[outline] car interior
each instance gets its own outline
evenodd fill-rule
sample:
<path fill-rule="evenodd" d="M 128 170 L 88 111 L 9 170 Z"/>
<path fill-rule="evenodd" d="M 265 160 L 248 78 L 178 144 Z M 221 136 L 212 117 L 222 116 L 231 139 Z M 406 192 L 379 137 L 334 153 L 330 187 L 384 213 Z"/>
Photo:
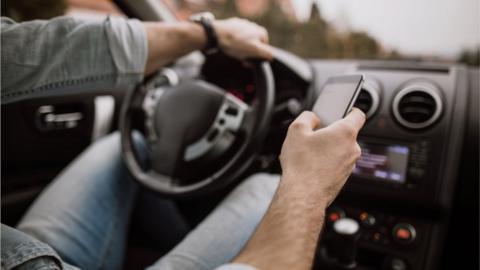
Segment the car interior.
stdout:
<path fill-rule="evenodd" d="M 2 146 L 1 219 L 4 224 L 14 226 L 39 194 L 61 170 L 92 143 L 110 133 L 120 130 L 125 157 L 130 172 L 145 186 L 145 195 L 172 199 L 180 210 L 189 229 L 193 228 L 236 186 L 249 175 L 260 172 L 282 174 L 278 157 L 289 125 L 303 110 L 311 110 L 326 81 L 336 75 L 363 74 L 365 81 L 355 105 L 366 114 L 367 122 L 357 138 L 363 153 L 342 192 L 327 210 L 324 224 L 318 244 L 313 269 L 346 269 L 335 262 L 336 250 L 354 249 L 356 266 L 350 269 L 478 269 L 479 211 L 478 199 L 479 183 L 479 111 L 480 69 L 460 64 L 439 62 L 348 59 L 315 59 L 305 58 L 280 48 L 274 48 L 274 61 L 267 63 L 253 62 L 253 68 L 220 53 L 205 56 L 198 52 L 188 55 L 157 72 L 131 91 L 124 89 L 105 89 L 101 92 L 21 101 L 2 106 Z M 177 176 L 183 181 L 171 181 L 165 176 L 161 180 L 175 185 L 158 184 L 139 165 L 129 135 L 133 128 L 149 134 L 154 107 L 159 96 L 168 88 L 179 87 L 195 79 L 208 82 L 228 97 L 226 102 L 215 105 L 224 109 L 223 115 L 207 113 L 201 118 L 198 114 L 209 109 L 191 103 L 197 93 L 183 91 L 193 99 L 180 106 L 192 108 L 187 117 L 173 106 L 163 106 L 164 114 L 177 114 L 179 119 L 198 122 L 183 158 L 174 154 L 175 143 L 165 145 L 163 159 L 182 160 L 182 169 Z M 139 220 L 133 217 L 129 235 L 127 254 L 123 269 L 140 269 L 152 263 L 176 244 L 180 239 L 172 239 L 161 244 L 149 244 L 150 231 Z M 175 17 L 163 1 L 115 0 L 117 8 L 129 17 L 153 21 L 176 21 Z M 333 226 L 333 222 L 346 217 L 356 220 L 360 226 L 360 237 L 353 242 L 344 241 Z M 183 128 L 178 120 L 175 124 L 164 122 L 173 137 Z M 158 169 L 168 175 L 177 164 L 171 164 Z M 236 122 L 240 117 L 247 118 L 245 127 Z M 162 101 L 177 102 L 174 94 Z"/>

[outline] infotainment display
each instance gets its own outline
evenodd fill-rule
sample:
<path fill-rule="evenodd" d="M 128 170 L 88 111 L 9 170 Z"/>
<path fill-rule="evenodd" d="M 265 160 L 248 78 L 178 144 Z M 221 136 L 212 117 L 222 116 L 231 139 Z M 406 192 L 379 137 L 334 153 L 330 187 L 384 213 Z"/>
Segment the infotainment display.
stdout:
<path fill-rule="evenodd" d="M 400 145 L 394 145 L 366 143 L 358 141 L 362 151 L 361 157 L 358 159 L 355 167 L 352 173 L 355 175 L 398 183 L 404 183 L 406 180 L 406 173 L 410 149 L 406 146 Z"/>

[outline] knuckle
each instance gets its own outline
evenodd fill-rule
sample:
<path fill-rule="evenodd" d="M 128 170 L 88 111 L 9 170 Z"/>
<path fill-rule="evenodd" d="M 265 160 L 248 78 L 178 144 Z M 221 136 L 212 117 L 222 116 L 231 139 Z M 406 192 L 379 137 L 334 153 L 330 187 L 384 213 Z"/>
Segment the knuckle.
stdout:
<path fill-rule="evenodd" d="M 351 139 L 351 138 L 355 138 L 357 136 L 357 132 L 354 127 L 353 127 L 350 125 L 345 125 L 345 135 L 347 135 L 347 137 Z"/>
<path fill-rule="evenodd" d="M 366 120 L 366 114 L 361 110 L 357 108 L 355 108 L 358 112 L 358 113 L 361 117 L 363 119 L 361 119 L 364 123 Z"/>
<path fill-rule="evenodd" d="M 356 130 L 350 125 L 346 124 L 343 124 L 342 126 L 342 130 L 345 137 L 349 139 L 355 138 L 357 134 Z"/>
<path fill-rule="evenodd" d="M 361 148 L 358 143 L 355 143 L 354 149 L 353 152 L 355 159 L 355 160 L 359 158 L 361 155 Z"/>
<path fill-rule="evenodd" d="M 314 113 L 310 111 L 306 111 L 302 112 L 301 116 L 302 114 L 302 116 L 311 118 L 312 117 L 316 117 Z"/>
<path fill-rule="evenodd" d="M 303 127 L 303 123 L 299 121 L 295 121 L 291 123 L 289 127 L 289 130 L 295 131 L 299 130 Z"/>
<path fill-rule="evenodd" d="M 234 18 L 230 18 L 229 21 L 235 24 L 237 24 L 242 22 L 242 19 L 241 19 L 237 17 L 232 17 Z"/>

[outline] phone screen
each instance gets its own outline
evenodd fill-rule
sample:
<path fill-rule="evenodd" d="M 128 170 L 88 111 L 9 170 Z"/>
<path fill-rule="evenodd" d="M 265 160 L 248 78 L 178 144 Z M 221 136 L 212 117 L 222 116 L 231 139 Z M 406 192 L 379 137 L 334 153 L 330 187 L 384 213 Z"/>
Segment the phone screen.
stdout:
<path fill-rule="evenodd" d="M 320 118 L 322 128 L 332 123 L 345 117 L 351 109 L 357 98 L 363 83 L 363 75 L 348 75 L 346 76 L 341 76 L 331 77 L 324 86 L 313 108 L 313 112 Z"/>

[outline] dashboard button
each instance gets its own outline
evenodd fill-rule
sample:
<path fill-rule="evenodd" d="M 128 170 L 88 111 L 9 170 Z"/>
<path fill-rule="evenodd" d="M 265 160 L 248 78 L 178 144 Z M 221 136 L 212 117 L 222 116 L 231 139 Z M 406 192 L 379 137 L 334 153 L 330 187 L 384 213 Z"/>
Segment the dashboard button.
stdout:
<path fill-rule="evenodd" d="M 373 235 L 372 240 L 374 243 L 377 243 L 381 241 L 381 234 L 379 232 L 375 232 Z"/>
<path fill-rule="evenodd" d="M 369 214 L 366 212 L 361 212 L 359 216 L 359 218 L 362 224 L 366 227 L 373 227 L 371 226 L 375 225 L 376 221 L 375 217 L 373 215 Z"/>
<path fill-rule="evenodd" d="M 408 268 L 407 263 L 403 260 L 399 258 L 388 258 L 384 267 L 384 269 L 389 270 L 407 270 Z"/>
<path fill-rule="evenodd" d="M 415 241 L 416 237 L 416 231 L 414 227 L 410 224 L 406 223 L 398 223 L 393 229 L 393 237 L 396 242 L 403 245 L 410 244 Z"/>
<path fill-rule="evenodd" d="M 334 222 L 340 219 L 345 217 L 346 216 L 344 211 L 341 208 L 337 207 L 333 207 L 329 212 L 328 217 L 327 217 L 330 222 Z"/>

